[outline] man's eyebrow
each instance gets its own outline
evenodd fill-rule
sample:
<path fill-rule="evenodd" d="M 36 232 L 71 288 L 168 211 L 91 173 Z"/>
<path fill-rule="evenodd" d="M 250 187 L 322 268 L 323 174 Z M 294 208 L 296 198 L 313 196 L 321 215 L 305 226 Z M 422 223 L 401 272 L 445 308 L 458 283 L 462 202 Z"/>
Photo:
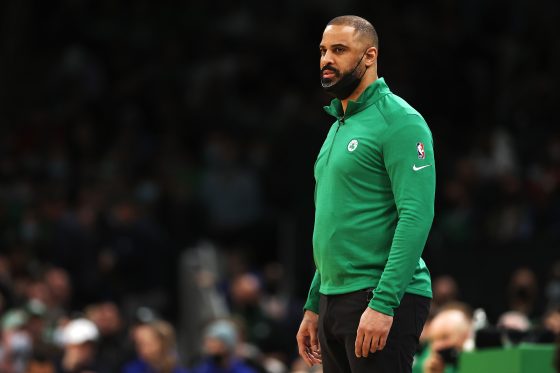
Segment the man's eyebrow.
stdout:
<path fill-rule="evenodd" d="M 341 48 L 339 47 L 346 48 L 350 48 L 346 45 L 341 43 L 337 43 L 332 45 L 329 47 L 334 48 Z M 321 44 L 320 43 L 319 48 L 326 48 L 326 46 L 325 46 Z"/>

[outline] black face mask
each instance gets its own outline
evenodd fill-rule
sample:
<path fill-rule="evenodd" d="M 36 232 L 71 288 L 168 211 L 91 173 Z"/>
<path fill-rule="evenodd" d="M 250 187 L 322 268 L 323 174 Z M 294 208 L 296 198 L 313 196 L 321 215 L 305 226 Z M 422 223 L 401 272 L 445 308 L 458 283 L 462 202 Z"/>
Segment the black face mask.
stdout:
<path fill-rule="evenodd" d="M 222 354 L 210 354 L 209 357 L 212 362 L 217 365 L 220 366 L 224 365 L 226 360 L 226 356 Z"/>
<path fill-rule="evenodd" d="M 366 50 L 352 71 L 345 74 L 337 81 L 333 83 L 333 79 L 323 79 L 322 74 L 325 70 L 331 70 L 334 74 L 336 79 L 341 75 L 339 70 L 327 65 L 321 69 L 321 84 L 325 91 L 341 100 L 345 99 L 351 95 L 360 83 L 368 67 L 364 71 L 358 78 L 356 71 L 367 51 Z"/>
<path fill-rule="evenodd" d="M 524 286 L 519 286 L 521 287 L 516 288 L 514 292 L 515 296 L 518 300 L 525 301 L 530 301 L 532 297 L 532 293 L 530 289 Z"/>

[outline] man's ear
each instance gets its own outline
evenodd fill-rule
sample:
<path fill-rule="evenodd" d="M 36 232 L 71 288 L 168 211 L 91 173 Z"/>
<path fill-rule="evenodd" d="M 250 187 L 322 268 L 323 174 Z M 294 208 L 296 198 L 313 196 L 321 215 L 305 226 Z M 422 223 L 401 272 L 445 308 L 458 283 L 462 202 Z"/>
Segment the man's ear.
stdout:
<path fill-rule="evenodd" d="M 368 66 L 368 67 L 373 65 L 376 64 L 377 60 L 378 51 L 376 47 L 369 47 L 366 51 L 364 59 L 365 61 L 366 66 Z"/>

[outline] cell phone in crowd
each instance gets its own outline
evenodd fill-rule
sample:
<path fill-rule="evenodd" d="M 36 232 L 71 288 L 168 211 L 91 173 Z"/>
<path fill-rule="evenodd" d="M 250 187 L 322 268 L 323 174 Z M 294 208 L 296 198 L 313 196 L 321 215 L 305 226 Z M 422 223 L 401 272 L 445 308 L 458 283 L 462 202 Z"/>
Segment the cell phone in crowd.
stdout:
<path fill-rule="evenodd" d="M 442 358 L 442 359 L 446 365 L 450 365 L 454 367 L 458 365 L 459 354 L 458 350 L 452 347 L 447 348 L 443 349 L 437 351 L 437 352 Z"/>

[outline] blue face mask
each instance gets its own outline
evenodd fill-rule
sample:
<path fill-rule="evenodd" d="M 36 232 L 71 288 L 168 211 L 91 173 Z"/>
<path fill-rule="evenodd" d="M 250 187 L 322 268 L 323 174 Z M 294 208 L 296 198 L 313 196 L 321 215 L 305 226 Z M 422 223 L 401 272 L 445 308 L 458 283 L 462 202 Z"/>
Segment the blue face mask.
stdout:
<path fill-rule="evenodd" d="M 341 100 L 345 99 L 353 93 L 360 83 L 367 70 L 367 66 L 359 78 L 356 71 L 367 51 L 366 49 L 354 68 L 350 72 L 343 74 L 341 78 L 337 80 L 323 78 L 322 75 L 323 71 L 328 70 L 332 71 L 335 75 L 335 78 L 339 78 L 341 74 L 339 70 L 327 65 L 321 69 L 321 85 L 325 91 Z"/>

